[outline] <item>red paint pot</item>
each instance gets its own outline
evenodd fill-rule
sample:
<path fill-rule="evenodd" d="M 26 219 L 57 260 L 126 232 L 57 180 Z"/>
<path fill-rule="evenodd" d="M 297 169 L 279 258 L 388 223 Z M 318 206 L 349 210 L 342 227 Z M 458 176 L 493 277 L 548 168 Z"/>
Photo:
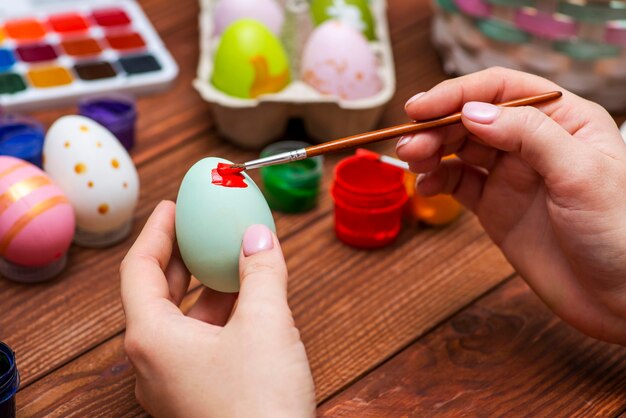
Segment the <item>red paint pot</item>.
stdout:
<path fill-rule="evenodd" d="M 360 248 L 378 248 L 389 244 L 397 237 L 401 229 L 403 210 L 408 199 L 403 182 L 404 171 L 402 169 L 367 158 L 353 156 L 340 161 L 335 169 L 332 190 L 332 195 L 335 202 L 335 231 L 339 239 L 349 245 Z"/>

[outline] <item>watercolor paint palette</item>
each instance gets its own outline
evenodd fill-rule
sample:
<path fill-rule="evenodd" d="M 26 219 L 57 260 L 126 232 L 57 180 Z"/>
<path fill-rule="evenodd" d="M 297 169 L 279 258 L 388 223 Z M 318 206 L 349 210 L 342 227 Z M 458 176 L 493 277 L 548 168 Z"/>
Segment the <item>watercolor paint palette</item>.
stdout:
<path fill-rule="evenodd" d="M 115 91 L 142 93 L 157 91 L 167 87 L 178 74 L 178 67 L 140 7 L 132 0 L 84 1 L 19 0 L 15 2 L 3 1 L 0 5 L 0 106 L 11 110 L 30 109 L 70 103 L 84 96 Z"/>

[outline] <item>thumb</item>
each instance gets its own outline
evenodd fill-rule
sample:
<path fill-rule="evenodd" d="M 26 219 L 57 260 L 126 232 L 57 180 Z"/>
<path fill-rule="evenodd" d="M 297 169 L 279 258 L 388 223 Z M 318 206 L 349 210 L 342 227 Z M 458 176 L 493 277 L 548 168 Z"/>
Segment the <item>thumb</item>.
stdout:
<path fill-rule="evenodd" d="M 488 145 L 503 151 L 512 152 L 518 152 L 523 160 L 548 181 L 552 178 L 558 178 L 569 172 L 576 167 L 575 161 L 580 161 L 580 157 L 584 155 L 584 145 L 572 136 L 556 122 L 535 107 L 502 107 L 487 103 L 479 102 L 469 102 L 464 105 L 462 112 L 462 121 L 466 128 Z"/>
<path fill-rule="evenodd" d="M 237 311 L 266 312 L 270 310 L 288 308 L 287 301 L 287 270 L 280 246 L 275 234 L 265 225 L 252 225 L 246 231 L 243 239 L 239 265 L 241 283 Z"/>

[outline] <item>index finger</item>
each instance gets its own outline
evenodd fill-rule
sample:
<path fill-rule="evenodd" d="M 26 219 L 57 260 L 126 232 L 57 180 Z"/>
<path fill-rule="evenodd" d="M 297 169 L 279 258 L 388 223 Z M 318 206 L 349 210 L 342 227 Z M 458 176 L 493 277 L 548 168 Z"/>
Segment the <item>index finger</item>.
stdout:
<path fill-rule="evenodd" d="M 467 102 L 474 101 L 496 103 L 540 94 L 558 90 L 563 92 L 563 98 L 556 101 L 542 105 L 542 110 L 549 115 L 558 109 L 564 101 L 581 101 L 585 100 L 565 90 L 556 84 L 541 77 L 513 70 L 501 68 L 491 68 L 486 70 L 445 81 L 437 85 L 414 101 L 409 101 L 406 106 L 406 112 L 413 120 L 427 120 L 460 111 L 463 105 Z"/>
<path fill-rule="evenodd" d="M 144 316 L 153 317 L 151 310 L 160 306 L 168 306 L 164 304 L 160 304 L 154 302 L 168 302 L 176 311 L 181 312 L 170 299 L 170 291 L 164 272 L 169 262 L 171 256 L 175 234 L 174 227 L 175 206 L 173 202 L 163 200 L 154 210 L 137 239 L 122 262 L 120 268 L 122 301 L 128 322 L 139 320 Z"/>

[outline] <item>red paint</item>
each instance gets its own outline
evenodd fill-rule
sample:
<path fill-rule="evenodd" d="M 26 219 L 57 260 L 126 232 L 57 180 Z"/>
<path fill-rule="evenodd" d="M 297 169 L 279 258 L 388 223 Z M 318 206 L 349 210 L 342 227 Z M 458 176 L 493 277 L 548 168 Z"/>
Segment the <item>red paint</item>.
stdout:
<path fill-rule="evenodd" d="M 232 168 L 230 164 L 218 163 L 218 167 L 212 170 L 211 174 L 212 178 L 212 183 L 214 184 L 232 188 L 247 188 L 248 186 L 245 182 L 245 178 L 242 173 L 244 168 Z"/>
<path fill-rule="evenodd" d="M 364 148 L 360 148 L 356 150 L 356 156 L 373 160 L 378 161 L 380 158 L 380 154 L 377 153 Z"/>
<path fill-rule="evenodd" d="M 49 17 L 49 22 L 53 29 L 57 32 L 64 33 L 69 32 L 86 31 L 88 28 L 88 23 L 82 16 L 77 13 L 65 13 L 61 14 L 53 15 Z"/>
<path fill-rule="evenodd" d="M 335 176 L 332 188 L 332 195 L 335 202 L 335 230 L 339 239 L 350 245 L 361 248 L 376 248 L 385 246 L 393 242 L 400 232 L 404 207 L 408 199 L 403 181 L 404 171 L 396 167 L 382 163 L 376 159 L 372 159 L 371 155 L 363 156 L 356 155 L 345 159 L 339 162 L 335 169 Z"/>
<path fill-rule="evenodd" d="M 105 9 L 99 9 L 94 11 L 92 15 L 97 24 L 104 27 L 121 26 L 127 25 L 131 23 L 131 21 L 129 17 L 123 9 L 117 8 L 107 8 Z"/>
<path fill-rule="evenodd" d="M 145 42 L 141 35 L 137 33 L 131 32 L 132 33 L 112 34 L 108 35 L 105 37 L 111 48 L 118 50 L 123 50 L 143 48 L 146 46 Z"/>

